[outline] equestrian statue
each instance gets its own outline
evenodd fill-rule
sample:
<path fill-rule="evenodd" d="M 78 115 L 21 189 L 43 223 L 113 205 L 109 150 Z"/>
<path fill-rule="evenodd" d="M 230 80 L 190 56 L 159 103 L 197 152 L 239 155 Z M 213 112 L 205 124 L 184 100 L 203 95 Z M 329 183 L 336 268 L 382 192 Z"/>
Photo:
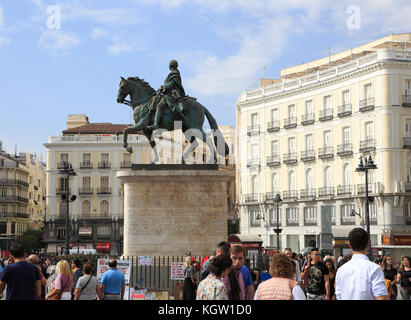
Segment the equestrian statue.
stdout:
<path fill-rule="evenodd" d="M 216 153 L 212 142 L 207 137 L 202 127 L 206 116 L 212 130 L 214 143 L 219 155 L 225 157 L 229 154 L 229 149 L 219 128 L 216 121 L 208 110 L 194 98 L 186 95 L 182 83 L 177 60 L 171 60 L 169 64 L 170 72 L 165 80 L 163 85 L 156 91 L 143 79 L 136 77 L 121 78 L 117 98 L 117 102 L 126 104 L 133 108 L 134 125 L 123 130 L 124 142 L 124 147 L 128 152 L 132 153 L 132 148 L 128 146 L 127 139 L 128 135 L 142 131 L 148 140 L 154 153 L 154 157 L 153 164 L 159 160 L 155 140 L 151 139 L 153 131 L 159 129 L 164 129 L 168 131 L 177 130 L 174 126 L 175 121 L 182 121 L 181 128 L 185 136 L 187 141 L 190 141 L 190 148 L 183 154 L 182 163 L 186 163 L 184 161 L 190 152 L 199 146 L 196 138 L 199 138 L 206 143 L 211 153 L 214 157 L 210 161 L 217 163 Z M 130 94 L 130 102 L 124 99 Z M 193 135 L 192 129 L 196 129 L 197 135 Z"/>

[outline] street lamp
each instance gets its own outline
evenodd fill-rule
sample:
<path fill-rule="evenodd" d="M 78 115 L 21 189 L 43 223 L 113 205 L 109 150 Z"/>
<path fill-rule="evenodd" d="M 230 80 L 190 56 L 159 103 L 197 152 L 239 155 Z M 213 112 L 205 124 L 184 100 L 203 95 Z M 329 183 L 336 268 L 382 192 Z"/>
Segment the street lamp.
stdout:
<path fill-rule="evenodd" d="M 279 222 L 279 204 L 282 200 L 279 193 L 277 193 L 275 198 L 274 199 L 275 204 L 276 202 L 277 216 L 277 228 L 272 230 L 277 234 L 277 249 L 280 250 L 279 237 L 279 236 L 282 231 L 282 229 L 280 229 Z"/>
<path fill-rule="evenodd" d="M 66 229 L 65 234 L 66 232 L 65 239 L 65 255 L 69 255 L 69 223 L 69 203 L 75 201 L 77 196 L 73 195 L 72 195 L 70 199 L 69 182 L 70 175 L 71 176 L 75 176 L 76 174 L 73 169 L 70 163 L 66 163 L 66 164 L 63 169 L 59 170 L 59 174 L 66 175 L 66 182 L 65 180 L 66 186 L 66 194 L 62 196 L 62 200 L 67 202 L 66 203 L 66 223 L 65 225 Z"/>
<path fill-rule="evenodd" d="M 368 257 L 372 262 L 373 258 L 373 257 L 371 249 L 370 226 L 369 213 L 369 205 L 368 184 L 368 171 L 371 170 L 377 169 L 377 167 L 374 163 L 372 159 L 371 155 L 367 158 L 368 157 L 364 157 L 364 162 L 362 157 L 359 158 L 360 161 L 358 167 L 356 168 L 356 172 L 362 173 L 363 172 L 365 173 L 365 177 L 366 205 L 366 212 L 365 219 L 366 227 L 368 234 L 369 242 Z"/>

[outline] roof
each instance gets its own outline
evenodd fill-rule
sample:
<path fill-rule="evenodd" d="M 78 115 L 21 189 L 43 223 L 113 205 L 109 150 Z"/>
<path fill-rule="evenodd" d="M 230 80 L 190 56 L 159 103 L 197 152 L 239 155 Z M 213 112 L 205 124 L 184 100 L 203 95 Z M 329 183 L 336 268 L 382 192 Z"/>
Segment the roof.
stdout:
<path fill-rule="evenodd" d="M 233 234 L 228 237 L 229 242 L 238 242 L 236 239 L 236 238 L 240 240 L 242 242 L 263 242 L 263 240 L 260 236 L 251 234 Z"/>
<path fill-rule="evenodd" d="M 131 126 L 131 124 L 122 124 L 102 123 L 92 123 L 88 124 L 73 128 L 62 131 L 63 134 L 110 134 L 123 133 L 124 129 Z"/>

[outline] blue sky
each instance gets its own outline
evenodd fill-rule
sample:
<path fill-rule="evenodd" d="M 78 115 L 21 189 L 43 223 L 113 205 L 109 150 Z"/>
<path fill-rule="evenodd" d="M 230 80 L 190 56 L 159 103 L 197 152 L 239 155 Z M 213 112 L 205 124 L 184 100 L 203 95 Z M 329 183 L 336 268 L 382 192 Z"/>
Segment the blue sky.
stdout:
<path fill-rule="evenodd" d="M 86 113 L 91 122 L 129 123 L 130 109 L 115 102 L 120 76 L 138 76 L 145 79 L 156 89 L 161 85 L 168 72 L 169 59 L 177 59 L 186 93 L 195 97 L 212 112 L 220 125 L 235 125 L 235 106 L 238 97 L 243 90 L 257 88 L 259 79 L 265 74 L 267 78 L 278 78 L 281 69 L 327 56 L 330 47 L 333 54 L 393 33 L 411 32 L 411 2 L 407 0 L 365 0 L 361 1 L 345 0 L 336 1 L 314 0 L 137 0 L 72 0 L 68 1 L 46 0 L 0 0 L 0 137 L 7 152 L 13 153 L 15 143 L 19 152 L 26 151 L 45 155 L 44 144 L 49 136 L 59 135 L 66 125 L 67 114 Z M 355 29 L 347 27 L 347 21 L 353 16 L 350 7 L 355 6 L 361 26 Z M 55 11 L 47 11 L 57 7 L 61 14 L 60 28 L 55 30 Z"/>

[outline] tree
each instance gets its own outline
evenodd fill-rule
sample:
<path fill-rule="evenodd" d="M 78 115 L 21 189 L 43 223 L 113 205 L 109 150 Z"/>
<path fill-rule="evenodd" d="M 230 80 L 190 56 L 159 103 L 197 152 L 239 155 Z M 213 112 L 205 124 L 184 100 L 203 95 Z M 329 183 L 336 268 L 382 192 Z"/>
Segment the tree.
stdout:
<path fill-rule="evenodd" d="M 16 243 L 22 246 L 26 249 L 27 253 L 32 253 L 40 249 L 45 246 L 44 245 L 41 241 L 42 241 L 42 237 L 44 233 L 44 229 L 36 230 L 32 229 L 28 229 L 23 233 L 21 237 L 16 240 Z"/>

